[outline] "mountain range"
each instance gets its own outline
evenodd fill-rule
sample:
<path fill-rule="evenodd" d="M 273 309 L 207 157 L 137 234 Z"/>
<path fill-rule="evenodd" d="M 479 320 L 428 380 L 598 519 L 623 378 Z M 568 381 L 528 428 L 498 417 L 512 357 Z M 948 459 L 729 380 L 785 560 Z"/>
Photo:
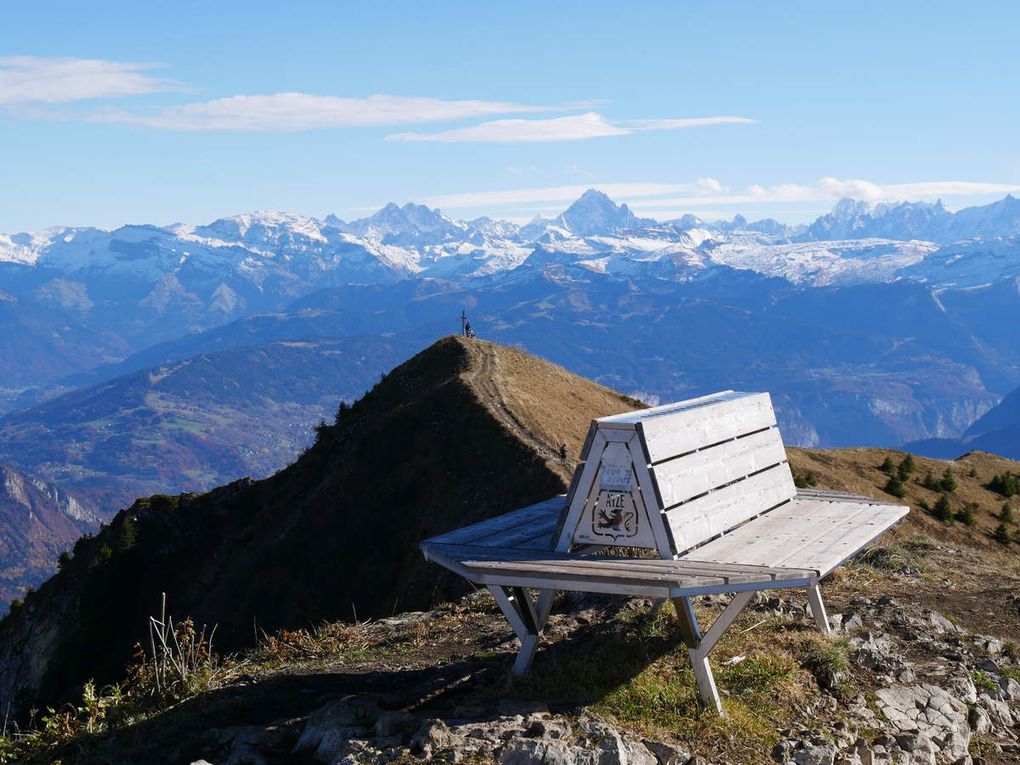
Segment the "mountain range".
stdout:
<path fill-rule="evenodd" d="M 127 226 L 111 231 L 79 227 L 0 237 L 0 462 L 75 498 L 91 515 L 106 520 L 141 494 L 205 490 L 243 475 L 266 476 L 294 460 L 309 444 L 312 424 L 332 418 L 338 401 L 360 397 L 394 362 L 457 328 L 464 309 L 481 336 L 527 349 L 584 376 L 654 404 L 730 387 L 772 391 L 788 442 L 808 446 L 912 446 L 917 452 L 950 457 L 975 447 L 1014 455 L 1016 418 L 986 429 L 983 420 L 1020 382 L 1020 201 L 1010 196 L 990 205 L 951 212 L 940 203 L 867 204 L 846 199 L 808 226 L 788 226 L 773 220 L 705 221 L 691 215 L 664 222 L 643 218 L 592 189 L 557 216 L 522 225 L 488 218 L 459 221 L 420 204 L 391 205 L 355 222 L 266 212 L 224 217 L 207 225 Z"/>

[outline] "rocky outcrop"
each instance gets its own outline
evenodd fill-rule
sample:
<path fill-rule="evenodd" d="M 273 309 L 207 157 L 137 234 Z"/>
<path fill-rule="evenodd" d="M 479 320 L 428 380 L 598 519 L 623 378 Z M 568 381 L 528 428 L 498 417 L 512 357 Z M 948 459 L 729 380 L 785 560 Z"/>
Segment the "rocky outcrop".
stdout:
<path fill-rule="evenodd" d="M 812 697 L 802 719 L 812 727 L 781 730 L 770 759 L 781 765 L 973 765 L 1015 762 L 1020 756 L 1020 683 L 1015 678 L 1019 664 L 1009 645 L 994 637 L 968 633 L 940 614 L 885 597 L 876 600 L 858 597 L 831 619 L 860 680 L 873 680 L 848 695 L 839 677 L 826 684 L 817 676 L 820 692 Z M 393 708 L 393 697 L 369 692 L 331 700 L 301 720 L 286 720 L 261 728 L 246 726 L 217 732 L 216 740 L 227 745 L 222 757 L 206 759 L 219 765 L 272 762 L 287 758 L 330 765 L 401 763 L 493 762 L 510 765 L 744 765 L 731 759 L 707 759 L 697 744 L 671 740 L 667 730 L 652 739 L 583 708 L 551 709 L 544 704 L 525 702 L 466 703 L 422 708 Z M 802 617 L 805 605 L 791 598 L 760 596 L 749 606 L 763 616 Z M 384 619 L 384 624 L 398 627 L 429 622 L 429 612 Z M 715 605 L 725 596 L 710 596 L 704 599 Z"/>

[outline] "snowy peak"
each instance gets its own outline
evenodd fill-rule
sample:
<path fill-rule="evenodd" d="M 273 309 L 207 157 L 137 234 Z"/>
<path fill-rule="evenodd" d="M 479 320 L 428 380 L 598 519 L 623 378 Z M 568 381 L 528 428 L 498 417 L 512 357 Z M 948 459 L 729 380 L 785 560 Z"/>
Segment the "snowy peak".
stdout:
<path fill-rule="evenodd" d="M 1020 201 L 1010 195 L 989 205 L 971 207 L 952 213 L 945 208 L 941 200 L 934 202 L 917 202 L 883 203 L 873 206 L 865 202 L 848 199 L 841 199 L 829 213 L 820 217 L 809 227 L 804 239 L 816 241 L 879 238 L 901 241 L 922 240 L 937 242 L 950 242 L 976 238 L 1010 237 L 1020 235 Z"/>
<path fill-rule="evenodd" d="M 322 224 L 314 218 L 292 214 L 273 211 L 259 211 L 252 213 L 246 213 L 218 219 L 207 225 L 194 228 L 190 232 L 194 237 L 231 242 L 241 242 L 254 245 L 284 246 L 298 242 L 327 241 L 322 232 Z"/>
<path fill-rule="evenodd" d="M 589 189 L 556 219 L 556 224 L 573 234 L 581 236 L 589 236 L 613 233 L 655 225 L 655 220 L 637 218 L 626 204 L 618 205 L 604 193 L 595 189 Z"/>
<path fill-rule="evenodd" d="M 408 203 L 401 207 L 391 202 L 372 216 L 340 225 L 340 230 L 368 240 L 386 244 L 404 245 L 421 244 L 439 244 L 464 237 L 467 230 L 467 225 L 444 216 L 439 210 L 412 203 Z"/>

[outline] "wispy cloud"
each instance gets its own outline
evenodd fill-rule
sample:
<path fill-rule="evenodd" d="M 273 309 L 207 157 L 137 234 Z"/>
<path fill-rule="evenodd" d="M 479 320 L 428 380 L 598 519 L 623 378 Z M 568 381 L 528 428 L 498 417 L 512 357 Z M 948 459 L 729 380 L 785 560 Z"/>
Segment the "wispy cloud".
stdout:
<path fill-rule="evenodd" d="M 447 100 L 434 98 L 375 95 L 364 98 L 347 98 L 314 95 L 297 92 L 288 92 L 268 95 L 241 95 L 170 107 L 147 113 L 120 110 L 93 114 L 89 119 L 139 125 L 166 130 L 195 131 L 291 131 L 392 125 L 455 120 L 498 114 L 547 111 L 547 107 L 483 100 Z"/>
<path fill-rule="evenodd" d="M 737 193 L 716 193 L 667 198 L 643 199 L 640 204 L 642 209 L 674 208 L 682 209 L 694 206 L 726 206 L 777 203 L 829 201 L 845 197 L 871 202 L 896 202 L 912 200 L 930 200 L 946 197 L 986 196 L 1020 191 L 1020 185 L 982 182 L 956 181 L 921 182 L 884 185 L 861 179 L 840 179 L 826 176 L 813 185 L 785 184 L 771 186 L 751 185 L 745 191 Z"/>
<path fill-rule="evenodd" d="M 505 205 L 527 205 L 544 202 L 572 202 L 593 185 L 585 184 L 495 191 L 472 192 L 428 197 L 424 202 L 430 206 L 447 209 L 495 207 Z M 662 183 L 618 183 L 598 184 L 597 188 L 612 197 L 627 200 L 682 193 L 695 194 L 724 193 L 729 190 L 713 178 L 705 178 L 689 183 L 670 184 Z"/>
<path fill-rule="evenodd" d="M 613 123 L 597 112 L 587 112 L 582 114 L 546 119 L 508 119 L 485 122 L 477 125 L 434 133 L 405 132 L 387 136 L 387 140 L 399 141 L 456 143 L 469 142 L 503 143 L 576 141 L 602 137 L 628 135 L 632 133 L 654 130 L 669 130 L 728 124 L 754 124 L 755 120 L 749 118 L 725 116 L 677 119 L 635 120 Z"/>
<path fill-rule="evenodd" d="M 93 59 L 22 56 L 0 57 L 0 105 L 43 103 L 49 104 L 85 100 L 129 96 L 183 89 L 181 85 L 171 80 L 152 76 L 146 72 L 157 67 L 153 64 L 108 61 Z"/>

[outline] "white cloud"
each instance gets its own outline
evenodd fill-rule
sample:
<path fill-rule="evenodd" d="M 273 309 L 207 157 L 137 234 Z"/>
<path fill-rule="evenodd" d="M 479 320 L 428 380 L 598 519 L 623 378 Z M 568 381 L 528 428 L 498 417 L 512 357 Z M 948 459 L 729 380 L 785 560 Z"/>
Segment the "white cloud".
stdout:
<path fill-rule="evenodd" d="M 506 113 L 547 111 L 546 107 L 483 100 L 455 100 L 387 95 L 374 95 L 364 98 L 346 98 L 287 92 L 268 95 L 241 95 L 166 108 L 152 113 L 120 111 L 98 113 L 90 116 L 94 120 L 127 123 L 168 130 L 197 131 L 237 130 L 242 131 L 292 131 L 389 125 L 452 120 Z"/>
<path fill-rule="evenodd" d="M 456 209 L 507 205 L 525 205 L 538 202 L 572 202 L 594 184 L 580 184 L 549 187 L 463 193 L 428 197 L 424 203 L 434 207 Z M 649 197 L 666 194 L 687 193 L 719 193 L 728 191 L 717 179 L 705 178 L 689 183 L 676 184 L 654 183 L 619 183 L 595 184 L 595 187 L 614 198 L 629 199 Z"/>
<path fill-rule="evenodd" d="M 744 117 L 732 116 L 712 116 L 714 117 L 671 119 L 628 120 L 621 123 L 629 128 L 640 131 L 651 130 L 667 130 L 730 124 L 745 125 L 758 124 L 757 120 Z"/>
<path fill-rule="evenodd" d="M 601 137 L 626 135 L 636 132 L 679 129 L 727 124 L 755 124 L 755 119 L 727 116 L 679 119 L 635 120 L 613 123 L 595 111 L 581 114 L 547 119 L 510 119 L 485 122 L 478 125 L 435 133 L 401 133 L 388 136 L 387 140 L 402 141 L 457 143 L 464 142 L 483 142 L 500 143 L 523 142 L 554 142 L 584 140 Z"/>
<path fill-rule="evenodd" d="M 0 57 L 0 104 L 56 103 L 83 100 L 126 96 L 180 90 L 182 86 L 170 80 L 153 77 L 145 73 L 153 64 L 118 62 L 90 59 L 23 56 Z"/>
<path fill-rule="evenodd" d="M 958 197 L 1002 194 L 1020 191 L 1020 184 L 1008 184 L 962 181 L 923 182 L 883 185 L 860 179 L 842 180 L 825 176 L 814 185 L 784 184 L 772 186 L 750 185 L 743 194 L 713 193 L 680 197 L 649 199 L 641 201 L 642 208 L 680 208 L 692 206 L 727 206 L 750 204 L 829 201 L 847 197 L 872 203 L 917 200 L 931 200 L 944 197 Z"/>
<path fill-rule="evenodd" d="M 429 134 L 408 132 L 387 136 L 387 140 L 404 141 L 457 143 L 464 142 L 490 142 L 495 143 L 518 142 L 552 142 L 581 140 L 604 136 L 627 135 L 630 131 L 611 124 L 596 112 L 540 120 L 510 119 L 485 122 L 478 125 Z"/>

